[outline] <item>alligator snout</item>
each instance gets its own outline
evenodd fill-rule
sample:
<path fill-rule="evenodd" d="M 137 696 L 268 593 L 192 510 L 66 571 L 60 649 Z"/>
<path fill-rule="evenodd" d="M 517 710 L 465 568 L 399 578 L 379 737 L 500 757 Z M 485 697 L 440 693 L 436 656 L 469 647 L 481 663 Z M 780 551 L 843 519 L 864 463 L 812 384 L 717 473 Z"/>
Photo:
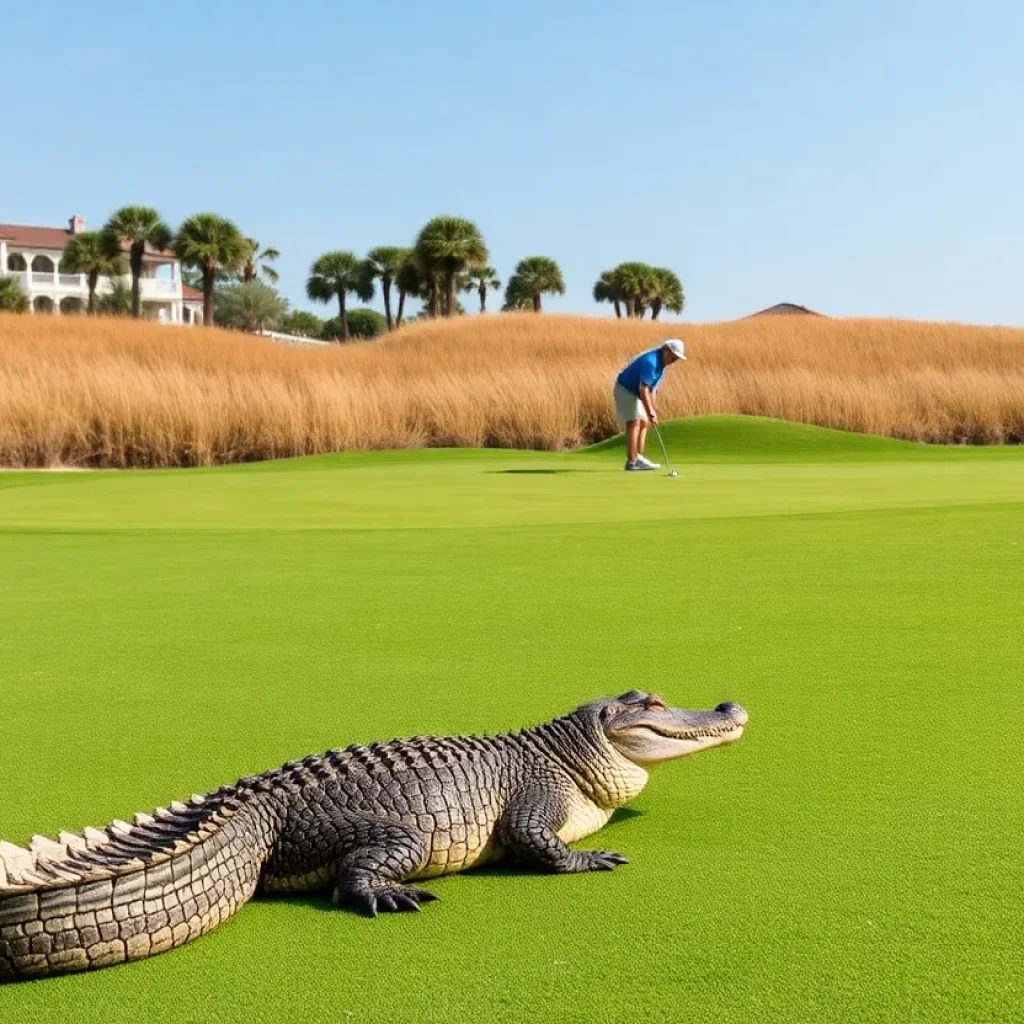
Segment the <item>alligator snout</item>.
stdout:
<path fill-rule="evenodd" d="M 748 718 L 748 714 L 742 706 L 733 702 L 722 702 L 714 708 L 715 712 L 726 716 L 739 725 L 746 725 Z"/>

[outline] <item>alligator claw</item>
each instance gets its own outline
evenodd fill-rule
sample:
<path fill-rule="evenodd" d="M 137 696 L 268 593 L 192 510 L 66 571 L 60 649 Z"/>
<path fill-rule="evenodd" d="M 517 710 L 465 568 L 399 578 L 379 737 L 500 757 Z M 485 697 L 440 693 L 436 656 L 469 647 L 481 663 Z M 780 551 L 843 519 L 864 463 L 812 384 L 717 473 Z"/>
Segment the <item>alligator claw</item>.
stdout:
<path fill-rule="evenodd" d="M 611 851 L 599 850 L 592 851 L 581 851 L 585 859 L 581 871 L 612 871 L 616 866 L 628 864 L 627 858 L 620 854 Z"/>
<path fill-rule="evenodd" d="M 411 912 L 418 912 L 421 904 L 439 900 L 438 896 L 428 891 L 409 886 L 393 887 L 359 894 L 356 901 L 369 916 L 376 917 L 378 913 Z"/>

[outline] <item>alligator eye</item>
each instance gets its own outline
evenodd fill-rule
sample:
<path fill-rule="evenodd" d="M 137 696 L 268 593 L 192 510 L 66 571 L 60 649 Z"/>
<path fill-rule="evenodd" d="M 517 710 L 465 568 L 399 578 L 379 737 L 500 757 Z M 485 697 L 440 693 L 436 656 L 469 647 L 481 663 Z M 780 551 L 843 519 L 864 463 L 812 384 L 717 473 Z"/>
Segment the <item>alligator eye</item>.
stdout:
<path fill-rule="evenodd" d="M 668 709 L 664 702 L 658 699 L 650 699 L 647 705 L 648 710 L 663 711 L 667 711 Z"/>

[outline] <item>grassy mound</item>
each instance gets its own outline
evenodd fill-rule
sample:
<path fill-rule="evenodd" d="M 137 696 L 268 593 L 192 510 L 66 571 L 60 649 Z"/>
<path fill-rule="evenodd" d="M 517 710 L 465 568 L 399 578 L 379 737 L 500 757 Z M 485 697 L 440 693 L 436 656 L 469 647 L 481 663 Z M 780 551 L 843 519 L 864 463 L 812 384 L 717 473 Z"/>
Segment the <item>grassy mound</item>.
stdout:
<path fill-rule="evenodd" d="M 920 458 L 917 449 L 859 437 L 878 457 L 822 455 L 848 438 L 746 420 L 668 424 L 672 444 L 699 450 L 678 479 L 623 473 L 614 455 L 527 452 L 353 454 L 196 472 L 0 474 L 0 558 L 10 585 L 0 589 L 4 664 L 0 836 L 14 841 L 112 820 L 317 750 L 420 732 L 497 731 L 544 720 L 595 696 L 644 686 L 688 707 L 740 700 L 752 716 L 742 743 L 657 770 L 639 800 L 583 845 L 621 850 L 631 862 L 614 873 L 560 878 L 496 868 L 428 883 L 444 900 L 418 915 L 372 921 L 332 909 L 323 897 L 258 899 L 205 939 L 138 965 L 0 990 L 3 1019 L 106 1024 L 112 1016 L 171 1024 L 302 1021 L 585 1022 L 710 1020 L 714 1022 L 1013 1021 L 1019 1013 L 1018 961 L 1024 935 L 1016 894 L 1023 868 L 1018 627 L 1024 536 L 1024 458 Z M 765 459 L 730 460 L 742 444 Z M 808 435 L 808 455 L 789 457 Z"/>
<path fill-rule="evenodd" d="M 962 456 L 969 448 L 962 445 L 930 445 L 757 417 L 708 416 L 660 423 L 661 436 L 674 462 L 712 462 L 879 461 Z M 584 449 L 585 453 L 622 456 L 625 449 L 624 434 L 620 434 Z M 984 453 L 984 457 L 1015 457 L 1024 451 L 1018 447 L 973 447 L 969 450 Z M 660 452 L 655 432 L 651 428 L 647 443 L 648 454 L 654 457 Z"/>

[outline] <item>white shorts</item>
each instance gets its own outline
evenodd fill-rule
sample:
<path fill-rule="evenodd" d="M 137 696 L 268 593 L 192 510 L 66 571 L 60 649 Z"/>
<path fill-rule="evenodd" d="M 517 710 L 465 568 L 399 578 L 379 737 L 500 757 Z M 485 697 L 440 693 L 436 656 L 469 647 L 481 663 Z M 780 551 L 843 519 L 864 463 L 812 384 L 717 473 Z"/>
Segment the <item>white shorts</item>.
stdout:
<path fill-rule="evenodd" d="M 634 395 L 616 381 L 613 392 L 617 421 L 624 424 L 634 420 L 640 420 L 647 423 L 648 417 L 646 411 L 638 396 Z"/>

